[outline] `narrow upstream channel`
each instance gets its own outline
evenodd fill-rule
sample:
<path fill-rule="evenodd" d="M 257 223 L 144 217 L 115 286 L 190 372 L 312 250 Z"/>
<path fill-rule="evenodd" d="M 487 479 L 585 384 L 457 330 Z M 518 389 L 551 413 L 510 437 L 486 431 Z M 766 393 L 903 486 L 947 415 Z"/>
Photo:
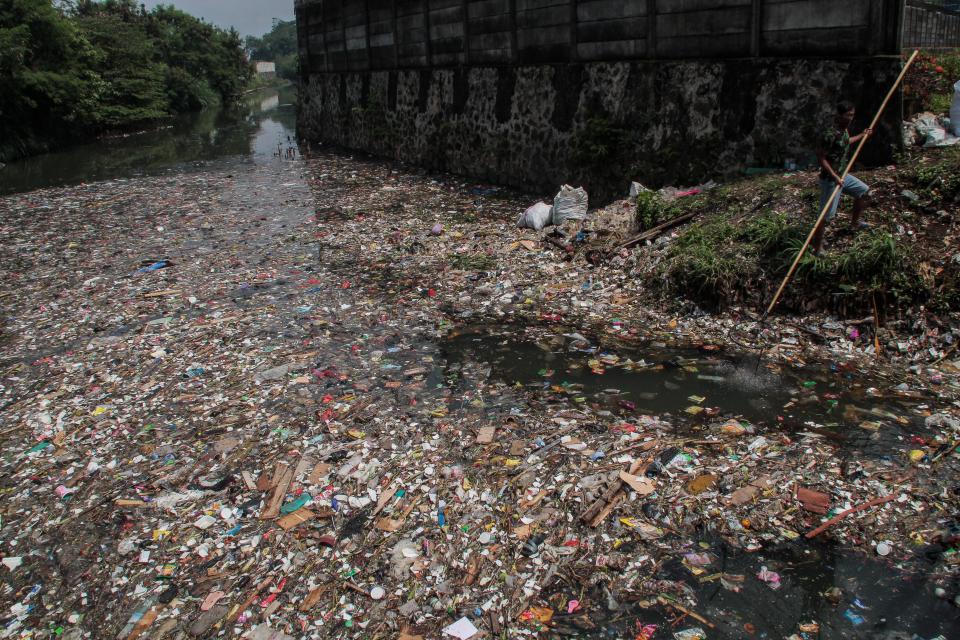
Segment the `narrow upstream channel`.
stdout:
<path fill-rule="evenodd" d="M 247 95 L 238 106 L 222 109 L 212 109 L 176 117 L 156 129 L 138 133 L 111 137 L 10 163 L 0 170 L 0 194 L 22 192 L 44 187 L 91 182 L 115 178 L 167 174 L 177 171 L 201 169 L 218 158 L 246 157 L 262 161 L 274 157 L 279 146 L 284 150 L 289 147 L 288 138 L 295 144 L 296 112 L 296 89 L 290 85 L 278 89 L 260 90 Z"/>

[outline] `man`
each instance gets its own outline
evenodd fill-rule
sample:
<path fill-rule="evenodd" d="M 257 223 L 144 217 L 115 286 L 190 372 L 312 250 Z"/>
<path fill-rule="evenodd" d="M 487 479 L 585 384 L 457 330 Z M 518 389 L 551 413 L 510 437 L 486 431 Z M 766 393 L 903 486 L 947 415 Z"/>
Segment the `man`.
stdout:
<path fill-rule="evenodd" d="M 820 204 L 820 212 L 824 208 L 837 186 L 841 187 L 840 193 L 833 199 L 822 223 L 818 228 L 813 240 L 813 253 L 819 255 L 823 248 L 823 237 L 826 224 L 836 216 L 841 194 L 847 194 L 854 199 L 851 225 L 855 229 L 869 228 L 868 224 L 861 220 L 861 216 L 869 201 L 869 187 L 850 173 L 841 181 L 841 175 L 849 161 L 850 145 L 872 135 L 872 129 L 867 129 L 855 136 L 851 136 L 848 129 L 855 116 L 855 106 L 847 101 L 841 101 L 837 106 L 834 121 L 820 137 L 817 151 L 820 168 L 819 183 L 821 193 Z"/>

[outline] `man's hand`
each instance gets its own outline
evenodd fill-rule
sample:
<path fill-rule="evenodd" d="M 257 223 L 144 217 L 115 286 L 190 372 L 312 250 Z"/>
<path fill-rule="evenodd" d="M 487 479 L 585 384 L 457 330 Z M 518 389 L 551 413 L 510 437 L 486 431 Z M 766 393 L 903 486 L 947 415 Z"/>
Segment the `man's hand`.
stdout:
<path fill-rule="evenodd" d="M 842 188 L 844 183 L 844 180 L 838 175 L 834 175 L 833 177 L 838 186 Z"/>
<path fill-rule="evenodd" d="M 872 128 L 868 128 L 863 131 L 862 135 L 864 138 L 868 138 L 872 136 L 874 132 Z"/>

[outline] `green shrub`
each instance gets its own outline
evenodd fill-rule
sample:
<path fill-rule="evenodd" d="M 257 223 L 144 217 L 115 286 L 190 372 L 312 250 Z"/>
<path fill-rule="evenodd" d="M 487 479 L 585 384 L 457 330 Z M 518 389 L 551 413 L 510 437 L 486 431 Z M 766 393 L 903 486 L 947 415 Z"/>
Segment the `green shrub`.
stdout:
<path fill-rule="evenodd" d="M 862 235 L 847 252 L 840 255 L 837 262 L 837 271 L 840 278 L 856 286 L 859 290 L 869 292 L 887 292 L 898 298 L 915 298 L 923 291 L 922 283 L 916 267 L 894 236 L 884 231 L 877 230 L 869 234 Z"/>
<path fill-rule="evenodd" d="M 949 199 L 960 199 L 960 148 L 954 147 L 943 150 L 937 161 L 919 166 L 913 171 L 910 177 L 916 186 L 931 196 Z"/>
<path fill-rule="evenodd" d="M 701 302 L 721 306 L 734 301 L 749 300 L 759 305 L 769 301 L 758 298 L 771 294 L 762 284 L 776 284 L 786 273 L 805 241 L 808 229 L 792 222 L 786 214 L 769 210 L 739 227 L 723 214 L 713 221 L 691 225 L 672 245 L 660 269 L 671 293 Z M 852 246 L 841 252 L 828 251 L 818 256 L 807 250 L 798 263 L 793 285 L 807 291 L 799 295 L 805 299 L 842 291 L 867 306 L 872 294 L 883 294 L 896 299 L 915 301 L 929 295 L 921 279 L 916 263 L 891 234 L 878 230 L 858 237 Z"/>
<path fill-rule="evenodd" d="M 938 114 L 944 114 L 949 112 L 952 104 L 953 94 L 935 94 L 930 96 L 929 105 L 931 111 Z"/>
<path fill-rule="evenodd" d="M 644 231 L 654 227 L 661 223 L 681 215 L 680 208 L 674 203 L 668 203 L 655 191 L 646 190 L 639 193 L 636 202 L 636 225 L 639 231 Z"/>
<path fill-rule="evenodd" d="M 944 52 L 922 52 L 908 73 L 904 83 L 904 96 L 907 107 L 907 117 L 918 111 L 933 111 L 943 113 L 943 96 L 952 96 L 953 92 L 952 86 L 960 76 L 960 51 L 948 51 Z"/>
<path fill-rule="evenodd" d="M 702 224 L 695 224 L 675 241 L 668 254 L 666 265 L 666 274 L 674 289 L 689 297 L 720 305 L 731 302 L 755 275 L 756 269 L 755 251 L 753 247 L 739 243 L 737 230 L 729 221 L 721 220 Z"/>
<path fill-rule="evenodd" d="M 778 257 L 787 249 L 799 248 L 797 241 L 801 244 L 804 237 L 804 230 L 799 226 L 791 223 L 786 213 L 772 212 L 760 216 L 751 221 L 741 235 L 744 240 L 757 245 L 763 254 L 769 257 Z"/>

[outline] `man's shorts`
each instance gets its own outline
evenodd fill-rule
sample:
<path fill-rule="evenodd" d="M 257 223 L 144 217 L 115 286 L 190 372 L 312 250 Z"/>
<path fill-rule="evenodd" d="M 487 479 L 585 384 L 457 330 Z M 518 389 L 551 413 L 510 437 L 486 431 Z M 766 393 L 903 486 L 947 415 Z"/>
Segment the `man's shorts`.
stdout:
<path fill-rule="evenodd" d="M 857 199 L 869 194 L 870 188 L 863 182 L 854 176 L 849 174 L 845 177 L 842 190 L 833 201 L 825 217 L 825 220 L 831 220 L 836 217 L 841 194 L 845 194 Z M 822 211 L 837 185 L 836 181 L 829 179 L 820 179 L 821 196 L 820 201 L 820 211 Z"/>

